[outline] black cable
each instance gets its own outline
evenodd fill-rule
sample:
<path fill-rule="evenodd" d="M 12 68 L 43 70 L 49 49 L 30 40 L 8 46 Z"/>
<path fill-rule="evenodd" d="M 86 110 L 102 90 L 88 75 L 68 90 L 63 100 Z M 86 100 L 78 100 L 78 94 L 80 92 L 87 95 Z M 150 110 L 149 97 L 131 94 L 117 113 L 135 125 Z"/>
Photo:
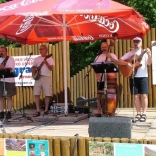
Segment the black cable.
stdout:
<path fill-rule="evenodd" d="M 74 135 L 76 136 L 75 140 L 74 145 L 71 156 L 74 156 L 75 150 L 77 146 L 77 142 L 79 135 L 79 134 Z"/>
<path fill-rule="evenodd" d="M 26 134 L 24 133 L 29 132 L 40 128 L 51 124 L 52 123 L 54 123 L 58 118 L 57 116 L 54 120 L 46 122 L 47 123 L 42 123 L 37 126 L 24 130 L 17 133 L 15 134 Z"/>

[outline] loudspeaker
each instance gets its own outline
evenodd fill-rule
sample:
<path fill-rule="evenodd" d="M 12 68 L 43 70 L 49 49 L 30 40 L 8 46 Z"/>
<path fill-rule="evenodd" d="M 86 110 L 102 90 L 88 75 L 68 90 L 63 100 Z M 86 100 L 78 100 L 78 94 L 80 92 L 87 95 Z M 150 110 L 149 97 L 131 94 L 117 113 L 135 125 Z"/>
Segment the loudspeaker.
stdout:
<path fill-rule="evenodd" d="M 131 138 L 131 120 L 130 118 L 118 117 L 100 117 L 102 118 L 96 117 L 91 117 L 89 120 L 89 137 L 102 137 L 119 138 Z"/>

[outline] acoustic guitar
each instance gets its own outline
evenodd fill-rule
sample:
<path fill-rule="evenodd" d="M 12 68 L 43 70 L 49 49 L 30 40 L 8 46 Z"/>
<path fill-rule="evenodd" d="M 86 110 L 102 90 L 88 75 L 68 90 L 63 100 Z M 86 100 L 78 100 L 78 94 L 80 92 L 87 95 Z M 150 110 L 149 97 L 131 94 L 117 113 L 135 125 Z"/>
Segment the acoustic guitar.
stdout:
<path fill-rule="evenodd" d="M 139 56 L 136 54 L 134 55 L 129 59 L 123 61 L 130 63 L 133 67 L 134 65 L 134 76 L 137 72 L 138 68 L 142 66 L 143 65 L 139 63 L 141 62 L 143 56 L 146 52 L 146 50 L 142 51 L 142 52 Z M 123 76 L 127 77 L 131 77 L 132 75 L 133 69 L 130 69 L 126 66 L 128 65 L 121 65 L 119 66 L 120 72 L 121 72 Z M 156 40 L 152 45 L 147 48 L 151 48 L 151 47 L 156 45 Z M 135 63 L 134 61 L 135 59 Z"/>
<path fill-rule="evenodd" d="M 52 56 L 52 54 L 50 54 L 46 56 L 43 61 L 40 65 L 39 67 L 35 67 L 35 71 L 36 72 L 32 73 L 32 77 L 34 80 L 38 80 L 40 78 L 41 74 L 40 75 L 40 70 L 44 64 L 44 61 Z"/>

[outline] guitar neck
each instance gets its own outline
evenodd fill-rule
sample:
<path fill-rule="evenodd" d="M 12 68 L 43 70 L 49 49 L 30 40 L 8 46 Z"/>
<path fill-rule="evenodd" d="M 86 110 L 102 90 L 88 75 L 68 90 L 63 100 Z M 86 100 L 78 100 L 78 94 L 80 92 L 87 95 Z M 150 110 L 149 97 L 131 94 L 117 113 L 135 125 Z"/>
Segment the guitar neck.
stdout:
<path fill-rule="evenodd" d="M 3 61 L 1 64 L 2 65 L 4 65 L 5 66 L 7 61 L 9 57 L 8 55 Z"/>
<path fill-rule="evenodd" d="M 41 69 L 44 64 L 44 61 L 53 55 L 51 54 L 49 55 L 47 55 L 44 59 L 43 61 L 37 69 L 38 69 L 38 71 Z"/>
<path fill-rule="evenodd" d="M 38 69 L 38 72 L 44 64 L 44 63 L 43 61 L 37 69 Z M 45 59 L 44 58 L 44 60 L 45 60 Z"/>
<path fill-rule="evenodd" d="M 146 50 L 145 50 L 138 56 L 137 61 L 141 59 L 146 52 Z M 152 45 L 148 47 L 149 48 L 153 47 L 152 46 Z"/>

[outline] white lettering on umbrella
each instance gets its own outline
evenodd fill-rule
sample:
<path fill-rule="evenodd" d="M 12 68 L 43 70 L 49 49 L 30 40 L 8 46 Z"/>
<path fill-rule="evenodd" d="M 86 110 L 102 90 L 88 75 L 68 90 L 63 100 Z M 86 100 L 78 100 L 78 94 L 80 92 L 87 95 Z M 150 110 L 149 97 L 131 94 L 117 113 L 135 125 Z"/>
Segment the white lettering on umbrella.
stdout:
<path fill-rule="evenodd" d="M 7 36 L 8 39 L 12 39 L 12 40 L 16 41 L 16 38 L 8 35 Z"/>
<path fill-rule="evenodd" d="M 45 12 L 25 12 L 17 13 L 16 15 L 30 16 L 41 16 L 48 15 L 48 11 L 43 11 Z"/>
<path fill-rule="evenodd" d="M 109 32 L 114 33 L 118 31 L 119 29 L 119 25 L 118 21 L 112 18 L 113 19 L 109 19 L 105 17 L 98 15 L 79 15 L 82 16 L 87 20 L 91 22 L 99 22 L 95 24 L 100 25 L 98 26 L 102 27 L 108 30 Z"/>
<path fill-rule="evenodd" d="M 80 41 L 87 40 L 85 41 L 90 40 L 88 41 L 94 40 L 94 37 L 90 35 L 86 36 L 72 36 L 74 42 L 75 41 Z"/>
<path fill-rule="evenodd" d="M 26 16 L 24 20 L 23 19 L 23 23 L 21 23 L 20 28 L 16 33 L 16 35 L 18 35 L 24 32 L 29 29 L 32 25 L 31 22 L 34 18 L 34 16 Z"/>
<path fill-rule="evenodd" d="M 0 8 L 0 13 L 6 12 L 10 10 L 13 10 L 22 6 L 26 6 L 32 4 L 32 3 L 36 3 L 40 1 L 43 1 L 41 0 L 22 0 L 21 2 L 15 3 L 8 6 L 7 6 Z"/>

